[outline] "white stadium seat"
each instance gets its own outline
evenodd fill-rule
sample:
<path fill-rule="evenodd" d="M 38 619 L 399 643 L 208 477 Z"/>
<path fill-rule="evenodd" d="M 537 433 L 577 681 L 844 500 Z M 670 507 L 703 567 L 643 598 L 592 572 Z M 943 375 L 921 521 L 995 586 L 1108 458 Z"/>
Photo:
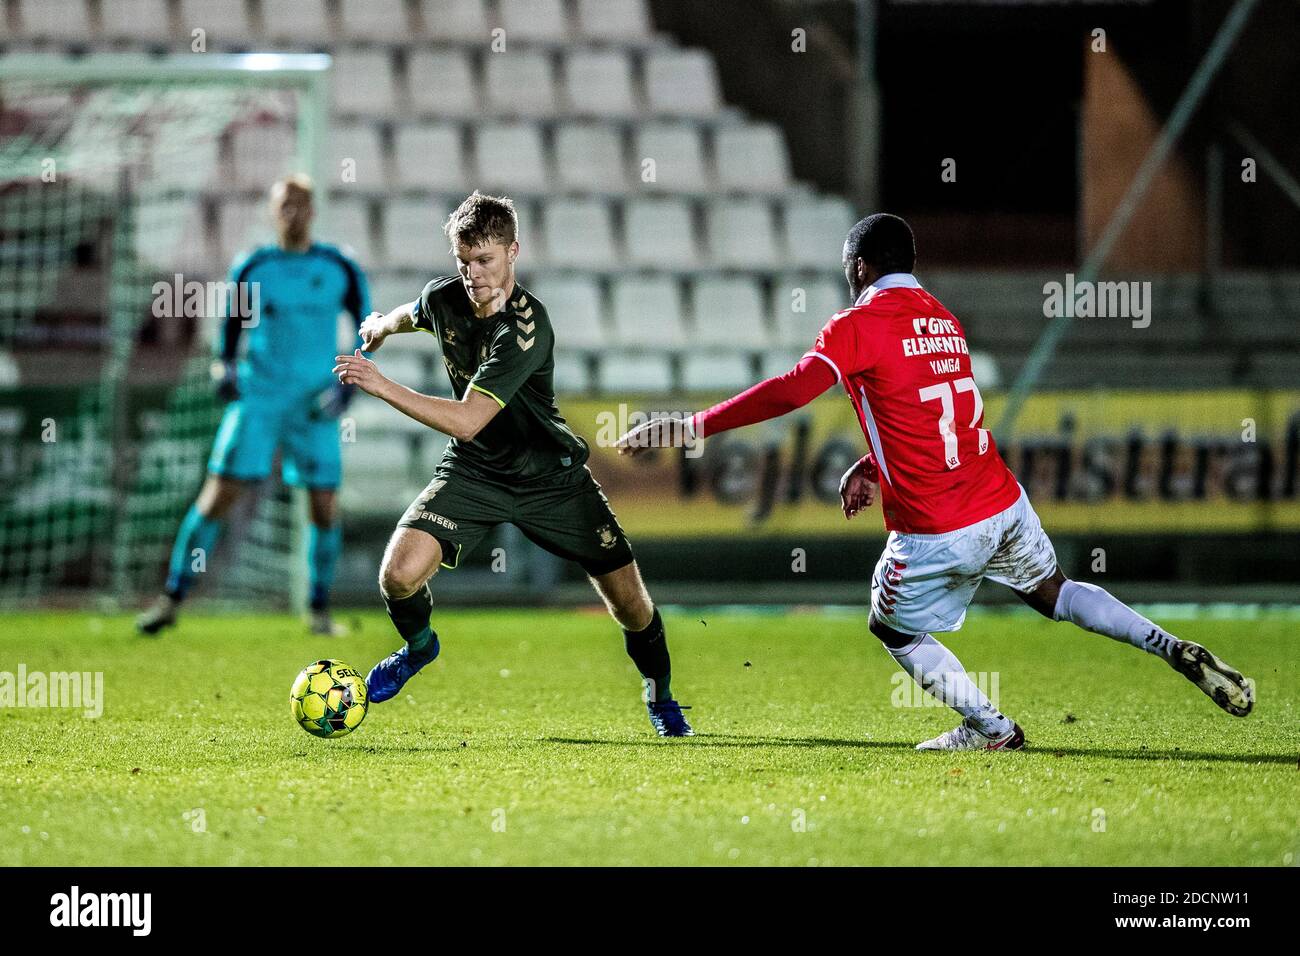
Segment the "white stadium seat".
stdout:
<path fill-rule="evenodd" d="M 538 212 L 533 202 L 516 198 L 515 204 L 519 227 L 518 240 L 521 246 L 520 256 L 517 262 L 517 267 L 525 271 L 540 266 L 545 266 L 545 251 L 542 247 Z"/>
<path fill-rule="evenodd" d="M 618 193 L 624 192 L 627 187 L 622 138 L 619 130 L 608 125 L 588 124 L 563 125 L 556 131 L 554 152 L 555 170 L 560 186 L 567 190 Z"/>
<path fill-rule="evenodd" d="M 384 207 L 383 230 L 386 266 L 390 268 L 408 268 L 430 275 L 439 270 L 449 270 L 448 242 L 441 230 L 449 212 L 445 204 L 411 199 L 388 200 Z"/>
<path fill-rule="evenodd" d="M 505 29 L 507 46 L 514 40 L 522 40 L 530 42 L 560 43 L 566 40 L 569 30 L 563 0 L 498 0 L 498 9 L 501 26 Z"/>
<path fill-rule="evenodd" d="M 385 375 L 400 383 L 418 391 L 424 389 L 431 382 L 435 371 L 430 369 L 429 356 L 423 353 L 399 348 L 385 348 L 375 354 L 375 360 Z"/>
<path fill-rule="evenodd" d="M 261 6 L 264 38 L 274 43 L 292 46 L 299 46 L 328 43 L 332 38 L 332 30 L 326 0 L 261 0 Z"/>
<path fill-rule="evenodd" d="M 699 252 L 695 237 L 692 214 L 688 205 L 680 200 L 666 197 L 661 199 L 643 199 L 630 201 L 625 207 L 624 246 L 628 262 L 633 265 L 673 269 L 689 269 L 699 266 Z"/>
<path fill-rule="evenodd" d="M 709 190 L 709 177 L 706 169 L 702 137 L 699 128 L 692 124 L 674 122 L 670 123 L 650 123 L 637 127 L 634 138 L 633 171 L 637 183 L 648 189 L 676 193 L 701 193 Z M 654 181 L 646 181 L 644 175 L 647 160 L 654 160 Z"/>
<path fill-rule="evenodd" d="M 377 271 L 367 275 L 372 306 L 374 310 L 386 313 L 399 306 L 414 301 L 421 292 L 430 276 Z M 401 349 L 413 345 L 417 339 L 430 339 L 430 346 L 433 351 L 438 351 L 437 342 L 426 333 L 412 334 L 408 337 L 401 337 Z"/>
<path fill-rule="evenodd" d="M 806 350 L 811 348 L 818 333 L 833 314 L 851 306 L 847 282 L 833 275 L 783 274 L 774 281 L 771 313 L 777 341 L 794 346 L 801 346 Z"/>
<path fill-rule="evenodd" d="M 762 379 L 781 376 L 793 369 L 801 360 L 807 350 L 788 346 L 762 353 L 759 374 Z"/>
<path fill-rule="evenodd" d="M 345 417 L 351 419 L 359 442 L 376 439 L 380 437 L 391 438 L 426 427 L 398 412 L 386 403 L 363 393 L 356 396 L 345 413 Z M 388 355 L 391 348 L 393 355 L 406 348 L 407 339 L 415 339 L 416 335 L 403 335 L 389 340 L 384 349 L 383 355 Z M 430 338 L 425 334 L 420 332 L 419 337 Z M 399 454 L 399 459 L 403 459 L 405 455 Z"/>
<path fill-rule="evenodd" d="M 826 197 L 800 197 L 787 200 L 785 206 L 786 261 L 792 265 L 821 269 L 834 268 L 840 261 L 844 240 L 855 221 L 851 207 L 842 199 Z"/>
<path fill-rule="evenodd" d="M 553 62 L 550 54 L 532 50 L 508 47 L 506 52 L 490 52 L 485 55 L 485 81 L 488 107 L 494 115 L 504 117 L 547 117 L 556 114 L 556 101 Z"/>
<path fill-rule="evenodd" d="M 645 354 L 640 352 L 623 353 L 614 352 L 601 355 L 598 371 L 598 388 L 603 392 L 621 395 L 631 393 L 666 393 L 673 387 L 671 364 L 668 355 Z"/>
<path fill-rule="evenodd" d="M 650 110 L 653 114 L 677 116 L 710 116 L 718 112 L 721 101 L 715 63 L 711 55 L 704 50 L 684 50 L 669 49 L 653 51 L 647 54 L 645 62 L 645 85 Z"/>
<path fill-rule="evenodd" d="M 543 277 L 528 287 L 545 306 L 554 331 L 557 348 L 576 349 L 601 349 L 606 343 L 607 337 L 601 323 L 602 306 L 600 288 L 597 282 L 589 277 L 552 275 Z"/>
<path fill-rule="evenodd" d="M 535 125 L 528 123 L 495 123 L 475 127 L 475 150 L 480 187 L 486 190 L 497 189 L 542 193 L 548 191 L 550 184 L 540 132 Z"/>
<path fill-rule="evenodd" d="M 369 427 L 357 427 L 355 441 L 341 443 L 344 474 L 355 469 L 357 474 L 365 474 L 365 487 L 373 488 L 373 484 L 383 484 L 408 480 L 411 470 L 411 441 L 398 431 L 403 427 L 396 419 L 404 416 L 390 408 L 387 416 L 381 412 L 372 418 L 369 411 L 361 414 Z M 362 395 L 358 400 L 358 404 L 378 403 L 377 399 Z M 382 366 L 387 355 L 385 351 L 377 360 Z"/>
<path fill-rule="evenodd" d="M 552 266 L 592 269 L 612 268 L 620 262 L 609 205 L 602 200 L 588 199 L 556 199 L 547 203 L 544 216 L 544 236 L 549 262 Z"/>
<path fill-rule="evenodd" d="M 747 269 L 768 269 L 776 266 L 780 260 L 779 246 L 771 203 L 764 199 L 747 198 L 719 200 L 708 205 L 706 218 L 710 252 L 716 264 Z"/>
<path fill-rule="evenodd" d="M 651 38 L 651 24 L 646 0 L 578 0 L 577 13 L 580 35 L 590 39 L 604 41 L 645 42 Z"/>
<path fill-rule="evenodd" d="M 683 357 L 682 366 L 683 385 L 685 389 L 698 391 L 715 389 L 738 390 L 754 383 L 754 375 L 747 355 L 730 354 L 688 353 Z"/>
<path fill-rule="evenodd" d="M 41 0 L 35 3 L 29 2 L 21 4 L 22 35 L 34 39 L 48 39 L 69 42 L 86 42 L 92 35 L 90 16 L 86 0 Z"/>
<path fill-rule="evenodd" d="M 484 43 L 491 37 L 484 0 L 422 0 L 419 7 L 426 35 L 440 40 Z"/>
<path fill-rule="evenodd" d="M 331 201 L 328 207 L 328 219 L 318 237 L 324 241 L 332 242 L 354 258 L 363 269 L 368 269 L 378 264 L 373 243 L 369 200 L 342 198 Z"/>
<path fill-rule="evenodd" d="M 248 44 L 253 38 L 253 29 L 244 0 L 181 0 L 180 11 L 180 24 L 183 36 L 191 39 L 193 30 L 201 28 L 205 31 L 205 40 L 209 50 L 226 46 Z"/>
<path fill-rule="evenodd" d="M 356 114 L 372 117 L 392 116 L 396 110 L 396 98 L 391 60 L 387 51 L 371 50 L 352 50 L 336 53 L 333 62 L 333 104 L 336 112 Z"/>
<path fill-rule="evenodd" d="M 466 182 L 463 137 L 460 127 L 450 124 L 402 125 L 396 129 L 394 148 L 394 167 L 397 186 L 409 188 L 415 187 L 437 191 L 462 191 Z"/>
<path fill-rule="evenodd" d="M 590 384 L 589 363 L 586 355 L 566 349 L 563 343 L 557 343 L 553 358 L 553 385 L 556 393 L 582 393 L 588 391 Z"/>
<path fill-rule="evenodd" d="M 113 0 L 113 2 L 101 4 L 101 24 L 106 38 L 116 40 L 128 39 L 138 43 L 166 43 L 172 39 L 170 15 L 166 0 Z"/>
<path fill-rule="evenodd" d="M 756 349 L 769 344 L 769 335 L 764 322 L 765 310 L 762 291 L 755 280 L 737 277 L 720 277 L 706 276 L 695 279 L 689 295 L 693 321 L 692 344 L 727 346 L 744 349 Z"/>
<path fill-rule="evenodd" d="M 614 339 L 619 345 L 649 348 L 675 348 L 686 344 L 681 290 L 677 279 L 673 276 L 660 274 L 649 276 L 627 276 L 616 278 L 612 285 Z"/>
<path fill-rule="evenodd" d="M 750 192 L 765 192 L 782 191 L 788 188 L 790 183 L 789 159 L 784 138 L 779 129 L 770 124 L 750 124 L 744 126 L 720 128 L 715 132 L 714 149 L 718 183 L 722 188 Z"/>
<path fill-rule="evenodd" d="M 381 150 L 378 128 L 370 124 L 335 124 L 329 129 L 328 140 L 331 163 L 328 173 L 329 186 L 364 191 L 375 191 L 387 188 L 388 178 Z M 343 179 L 344 171 L 352 173 L 351 181 Z"/>
<path fill-rule="evenodd" d="M 411 107 L 415 113 L 442 119 L 449 117 L 479 117 L 481 103 L 481 96 L 470 57 L 466 52 L 458 50 L 416 50 L 408 57 L 407 76 Z"/>
<path fill-rule="evenodd" d="M 406 0 L 342 0 L 342 22 L 343 34 L 350 40 L 397 42 L 410 40 L 411 25 L 408 19 Z"/>
<path fill-rule="evenodd" d="M 621 50 L 574 50 L 564 60 L 564 85 L 567 109 L 574 115 L 623 118 L 636 116 L 640 110 L 635 96 L 632 65 L 629 56 Z"/>

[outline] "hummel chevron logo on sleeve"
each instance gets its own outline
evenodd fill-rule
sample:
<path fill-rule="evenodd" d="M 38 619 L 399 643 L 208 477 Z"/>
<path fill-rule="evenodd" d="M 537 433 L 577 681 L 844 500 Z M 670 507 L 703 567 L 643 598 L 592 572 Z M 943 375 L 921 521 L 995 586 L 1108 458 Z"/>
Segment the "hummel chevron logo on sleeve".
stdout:
<path fill-rule="evenodd" d="M 535 322 L 523 323 L 525 322 L 517 320 L 517 326 L 524 334 L 531 334 L 535 328 Z"/>
<path fill-rule="evenodd" d="M 531 338 L 525 339 L 522 335 L 517 335 L 517 344 L 522 351 L 528 351 L 535 343 L 535 338 Z"/>

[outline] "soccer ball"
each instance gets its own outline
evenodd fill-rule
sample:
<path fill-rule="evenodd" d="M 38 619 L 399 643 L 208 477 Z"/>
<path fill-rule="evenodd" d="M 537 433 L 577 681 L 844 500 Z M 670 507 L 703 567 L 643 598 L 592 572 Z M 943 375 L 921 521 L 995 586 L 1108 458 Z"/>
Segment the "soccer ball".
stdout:
<path fill-rule="evenodd" d="M 358 728 L 367 713 L 368 691 L 364 680 L 357 671 L 339 660 L 326 659 L 314 662 L 301 671 L 291 689 L 291 713 L 299 725 L 307 732 L 315 736 L 328 738 L 343 736 Z"/>

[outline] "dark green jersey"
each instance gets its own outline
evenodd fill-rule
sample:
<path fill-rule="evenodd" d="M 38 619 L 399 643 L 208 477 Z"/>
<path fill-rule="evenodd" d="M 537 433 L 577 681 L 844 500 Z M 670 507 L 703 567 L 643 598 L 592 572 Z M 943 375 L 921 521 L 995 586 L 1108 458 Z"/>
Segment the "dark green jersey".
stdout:
<path fill-rule="evenodd" d="M 517 283 L 504 309 L 488 318 L 475 318 L 467 292 L 458 276 L 437 278 L 426 285 L 413 310 L 416 327 L 438 337 L 454 394 L 461 399 L 469 388 L 479 391 L 496 400 L 502 409 L 472 441 L 451 440 L 444 457 L 444 466 L 466 467 L 487 477 L 510 481 L 528 480 L 565 471 L 584 464 L 588 456 L 588 446 L 569 429 L 559 412 L 553 389 L 554 334 L 545 307 Z"/>

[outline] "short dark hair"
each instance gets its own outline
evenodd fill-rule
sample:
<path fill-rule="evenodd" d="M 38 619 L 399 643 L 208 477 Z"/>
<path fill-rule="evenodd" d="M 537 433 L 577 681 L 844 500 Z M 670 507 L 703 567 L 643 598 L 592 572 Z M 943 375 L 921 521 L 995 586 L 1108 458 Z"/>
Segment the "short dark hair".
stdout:
<path fill-rule="evenodd" d="M 845 241 L 844 252 L 846 264 L 860 258 L 881 275 L 897 272 L 911 273 L 915 267 L 916 255 L 915 240 L 911 229 L 903 218 L 886 213 L 876 213 L 862 219 L 854 225 Z"/>
<path fill-rule="evenodd" d="M 443 227 L 454 248 L 460 242 L 472 248 L 492 243 L 498 243 L 508 246 L 516 240 L 518 233 L 518 218 L 512 199 L 485 195 L 476 190 L 451 214 Z"/>

